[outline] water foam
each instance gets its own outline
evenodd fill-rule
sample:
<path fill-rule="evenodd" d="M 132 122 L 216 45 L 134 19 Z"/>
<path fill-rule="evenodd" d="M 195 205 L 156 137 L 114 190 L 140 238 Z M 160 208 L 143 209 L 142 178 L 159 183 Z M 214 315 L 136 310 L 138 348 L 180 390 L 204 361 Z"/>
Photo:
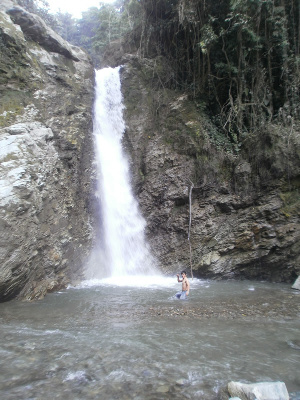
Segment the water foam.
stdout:
<path fill-rule="evenodd" d="M 111 286 L 116 287 L 147 288 L 151 289 L 170 288 L 174 288 L 180 290 L 180 287 L 176 276 L 164 276 L 157 274 L 153 275 L 137 275 L 113 276 L 101 279 L 88 279 L 83 281 L 78 285 L 70 288 L 80 289 L 96 287 L 100 286 L 105 287 Z M 194 278 L 194 279 L 189 281 L 192 289 L 199 286 L 204 287 L 210 287 L 205 285 L 206 281 Z"/>
<path fill-rule="evenodd" d="M 91 279 L 83 281 L 80 285 L 76 286 L 76 288 L 83 288 L 101 286 L 129 287 L 146 288 L 157 288 L 164 287 L 162 288 L 171 287 L 178 283 L 174 277 L 164 277 L 160 275 L 125 275 L 123 276 L 114 276 L 106 278 L 100 279 Z"/>

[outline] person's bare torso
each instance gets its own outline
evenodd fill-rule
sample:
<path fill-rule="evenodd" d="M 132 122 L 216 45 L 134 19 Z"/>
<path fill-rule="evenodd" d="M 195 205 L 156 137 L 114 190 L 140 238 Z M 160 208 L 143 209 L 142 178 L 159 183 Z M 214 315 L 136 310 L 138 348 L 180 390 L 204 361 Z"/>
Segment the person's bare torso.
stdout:
<path fill-rule="evenodd" d="M 182 291 L 187 291 L 188 289 L 188 281 L 186 277 L 185 277 L 182 282 Z"/>

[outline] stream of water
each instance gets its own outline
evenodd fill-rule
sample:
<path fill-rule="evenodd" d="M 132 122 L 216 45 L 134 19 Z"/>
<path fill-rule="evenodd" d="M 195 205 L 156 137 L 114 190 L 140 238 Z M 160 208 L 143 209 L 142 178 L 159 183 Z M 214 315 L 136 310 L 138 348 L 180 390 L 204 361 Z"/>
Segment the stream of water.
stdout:
<path fill-rule="evenodd" d="M 109 276 L 124 276 L 140 274 L 150 274 L 154 272 L 154 262 L 144 236 L 145 221 L 139 211 L 137 202 L 133 194 L 130 182 L 129 163 L 122 146 L 122 138 L 125 128 L 123 117 L 123 107 L 119 72 L 119 68 L 104 68 L 96 72 L 96 98 L 94 110 L 94 132 L 98 172 L 98 183 L 99 205 L 101 212 L 101 240 L 99 241 L 101 258 L 86 273 L 91 277 L 102 277 L 104 272 Z"/>
<path fill-rule="evenodd" d="M 143 400 L 164 399 L 196 399 L 215 400 L 219 389 L 232 380 L 241 380 L 247 382 L 284 380 L 290 393 L 299 392 L 292 399 L 300 399 L 300 377 L 299 372 L 300 358 L 299 333 L 300 324 L 299 293 L 290 289 L 290 285 L 253 282 L 215 282 L 192 280 L 191 285 L 191 296 L 186 302 L 174 299 L 174 294 L 180 287 L 175 278 L 150 277 L 147 281 L 131 279 L 121 284 L 121 280 L 86 281 L 79 287 L 48 295 L 43 300 L 32 303 L 12 302 L 0 304 L 0 322 L 1 326 L 0 347 L 0 400 L 105 399 Z"/>

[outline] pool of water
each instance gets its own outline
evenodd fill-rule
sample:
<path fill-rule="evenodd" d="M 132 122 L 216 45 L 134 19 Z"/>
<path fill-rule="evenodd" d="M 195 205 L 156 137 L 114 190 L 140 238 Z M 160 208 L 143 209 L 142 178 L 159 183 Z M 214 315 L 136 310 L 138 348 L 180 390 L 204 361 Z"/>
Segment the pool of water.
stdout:
<path fill-rule="evenodd" d="M 258 282 L 214 282 L 195 280 L 191 281 L 191 293 L 187 301 L 176 300 L 173 295 L 181 288 L 174 278 L 151 277 L 146 281 L 105 280 L 85 282 L 79 287 L 48 295 L 45 299 L 31 303 L 13 301 L 0 304 L 0 396 L 2 400 L 31 399 L 173 399 L 218 399 L 218 390 L 232 380 L 251 382 L 279 380 L 285 382 L 290 393 L 300 392 L 300 336 L 299 293 L 290 289 L 289 285 Z"/>

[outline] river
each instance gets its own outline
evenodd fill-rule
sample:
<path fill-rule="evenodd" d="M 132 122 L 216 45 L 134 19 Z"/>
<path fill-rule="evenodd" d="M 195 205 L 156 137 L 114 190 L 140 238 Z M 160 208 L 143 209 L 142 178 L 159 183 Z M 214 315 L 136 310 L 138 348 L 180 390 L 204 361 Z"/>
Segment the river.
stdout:
<path fill-rule="evenodd" d="M 300 399 L 300 341 L 299 333 L 300 323 L 299 292 L 292 290 L 289 285 L 260 282 L 210 281 L 192 280 L 190 298 L 185 301 L 175 299 L 174 294 L 180 287 L 175 278 L 149 277 L 142 281 L 131 279 L 127 281 L 114 279 L 99 281 L 87 281 L 76 287 L 48 295 L 42 300 L 31 303 L 15 301 L 0 304 L 0 321 L 1 325 L 0 348 L 1 363 L 0 372 L 0 396 L 1 400 L 104 399 L 140 400 L 169 399 L 219 399 L 217 392 L 231 380 L 250 382 L 281 380 L 285 382 L 292 399 Z"/>
<path fill-rule="evenodd" d="M 187 300 L 177 300 L 174 295 L 181 288 L 174 277 L 163 277 L 157 274 L 156 263 L 149 250 L 144 235 L 145 222 L 140 213 L 130 185 L 129 163 L 122 149 L 122 137 L 125 127 L 122 115 L 123 106 L 120 88 L 119 69 L 108 68 L 96 72 L 96 94 L 94 128 L 98 172 L 99 226 L 100 238 L 86 270 L 86 277 L 90 279 L 60 292 L 47 295 L 44 299 L 31 303 L 16 301 L 0 304 L 0 358 L 0 400 L 107 399 L 133 400 L 188 399 L 217 400 L 219 391 L 231 380 L 250 382 L 280 380 L 285 382 L 293 400 L 300 399 L 300 340 L 299 333 L 300 323 L 299 292 L 292 290 L 289 285 L 260 282 L 209 281 L 191 280 L 191 294 Z"/>

